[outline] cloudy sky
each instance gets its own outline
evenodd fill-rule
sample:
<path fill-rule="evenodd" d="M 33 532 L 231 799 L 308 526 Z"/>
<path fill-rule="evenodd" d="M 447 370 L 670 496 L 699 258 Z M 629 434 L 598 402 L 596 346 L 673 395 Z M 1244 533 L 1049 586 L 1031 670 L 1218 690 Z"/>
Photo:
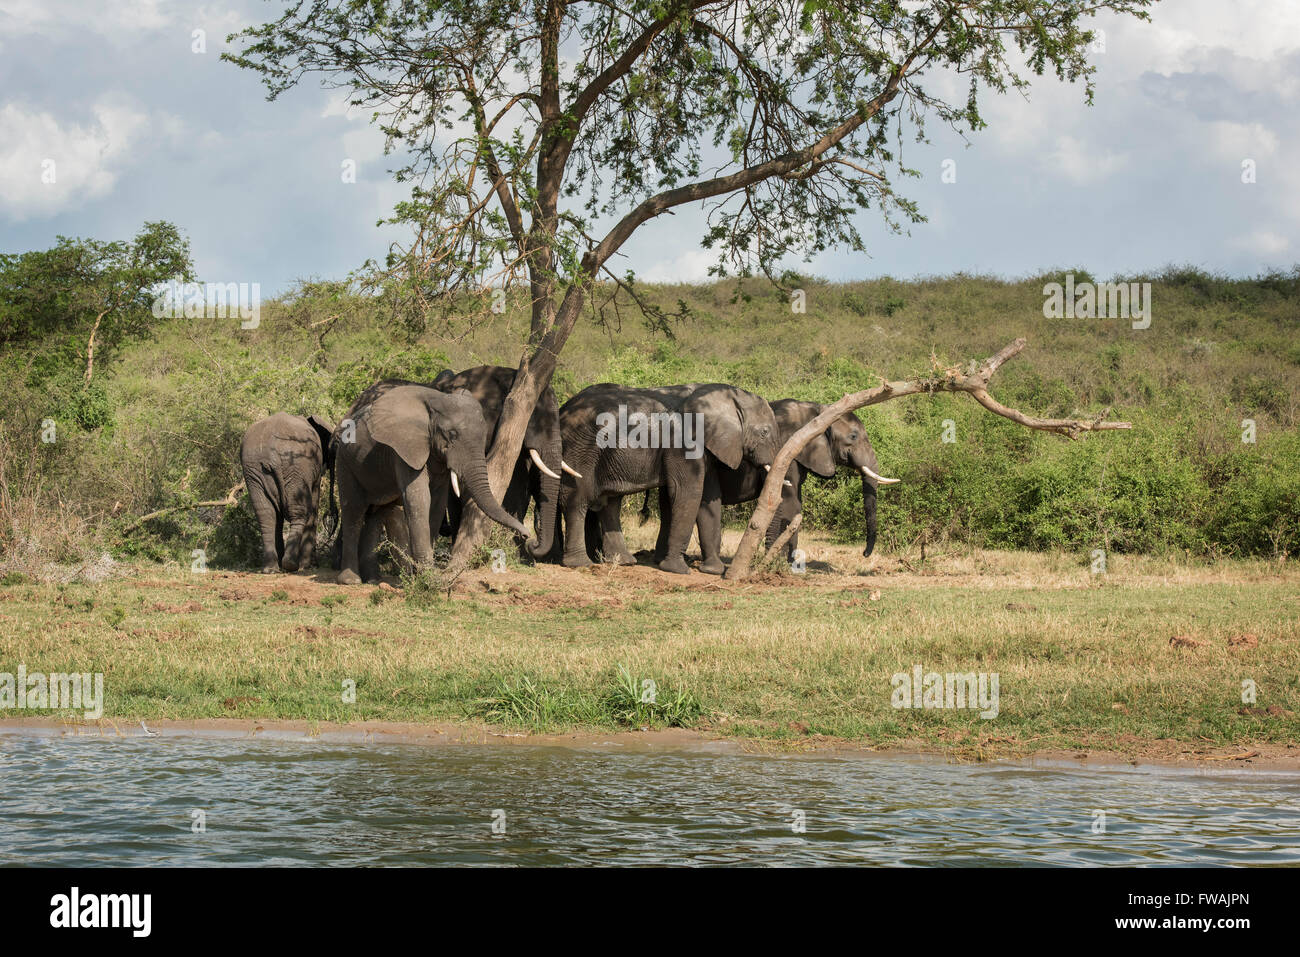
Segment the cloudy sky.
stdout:
<path fill-rule="evenodd" d="M 1297 0 L 1166 0 L 1154 7 L 1151 23 L 1098 18 L 1105 35 L 1094 108 L 1084 106 L 1081 88 L 1040 78 L 1029 96 L 986 97 L 983 109 L 990 128 L 965 140 L 934 125 L 931 144 L 909 146 L 905 158 L 924 178 L 904 184 L 929 220 L 896 237 L 869 212 L 859 220 L 870 254 L 830 253 L 801 268 L 832 279 L 976 272 L 1016 277 L 1066 265 L 1107 277 L 1183 263 L 1235 275 L 1300 264 L 1300 4 Z M 260 282 L 264 293 L 281 291 L 299 277 L 340 278 L 369 257 L 381 257 L 394 236 L 374 224 L 402 194 L 385 172 L 394 164 L 364 115 L 350 115 L 335 92 L 305 86 L 269 104 L 255 75 L 218 60 L 226 34 L 275 14 L 284 4 L 238 0 L 0 0 L 0 253 L 50 246 L 57 235 L 128 239 L 144 220 L 171 219 L 190 236 L 200 279 Z M 654 280 L 700 280 L 713 257 L 699 247 L 702 216 L 685 211 L 644 228 L 615 266 Z M 349 158 L 357 164 L 357 183 L 342 183 L 341 164 Z M 55 183 L 42 183 L 43 163 L 55 160 Z M 194 52 L 194 30 L 204 30 L 206 51 Z M 1253 160 L 1255 183 L 1243 183 L 1242 167 Z M 955 182 L 942 181 L 948 160 L 955 162 Z"/>

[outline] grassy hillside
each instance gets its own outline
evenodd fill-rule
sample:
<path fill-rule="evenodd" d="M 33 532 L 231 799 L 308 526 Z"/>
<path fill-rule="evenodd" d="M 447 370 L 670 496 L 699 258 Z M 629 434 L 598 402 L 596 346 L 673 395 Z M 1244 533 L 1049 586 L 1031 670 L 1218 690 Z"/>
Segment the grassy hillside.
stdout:
<path fill-rule="evenodd" d="M 563 356 L 554 383 L 561 400 L 591 382 L 609 380 L 641 385 L 697 380 L 729 381 L 773 399 L 790 396 L 827 402 L 877 381 L 927 372 L 934 358 L 946 365 L 987 356 L 1020 335 L 1030 346 L 994 378 L 994 395 L 1005 404 L 1039 416 L 1091 415 L 1111 406 L 1111 418 L 1132 420 L 1133 432 L 1101 434 L 1073 443 L 1001 420 L 959 395 L 905 399 L 862 411 L 884 471 L 905 480 L 880 494 L 880 549 L 949 540 L 996 548 L 1162 552 L 1278 558 L 1300 552 L 1300 273 L 1230 281 L 1185 269 L 1146 279 L 1153 283 L 1151 328 L 1134 331 L 1125 319 L 1044 319 L 1042 285 L 1060 274 L 1011 282 L 973 276 L 835 284 L 806 280 L 806 313 L 792 313 L 789 296 L 764 283 L 651 286 L 642 291 L 667 310 L 687 305 L 692 317 L 655 332 L 627 307 L 620 323 L 581 322 Z M 385 321 L 375 304 L 333 283 L 306 283 L 293 295 L 263 305 L 260 328 L 244 331 L 236 319 L 168 319 L 149 338 L 126 343 L 85 389 L 78 375 L 45 375 L 49 343 L 0 355 L 0 488 L 0 572 L 37 561 L 76 561 L 107 547 L 121 555 L 185 560 L 200 547 L 214 566 L 242 567 L 254 559 L 254 526 L 247 508 L 180 511 L 131 530 L 135 518 L 154 509 L 221 497 L 238 482 L 237 448 L 246 425 L 276 410 L 340 415 L 364 386 L 384 375 L 429 379 L 441 368 L 517 362 L 527 318 L 522 301 L 480 325 L 412 334 Z M 861 517 L 852 477 L 809 484 L 806 523 L 847 543 L 861 538 Z M 56 422 L 56 442 L 39 442 L 43 420 Z M 1255 443 L 1242 443 L 1244 418 L 1255 422 Z M 944 443 L 945 419 L 957 441 Z"/>

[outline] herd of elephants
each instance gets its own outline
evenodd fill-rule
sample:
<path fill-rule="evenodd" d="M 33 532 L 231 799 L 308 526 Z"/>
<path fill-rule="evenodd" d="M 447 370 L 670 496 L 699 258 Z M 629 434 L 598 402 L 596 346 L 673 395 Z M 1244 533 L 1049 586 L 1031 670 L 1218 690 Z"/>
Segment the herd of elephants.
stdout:
<path fill-rule="evenodd" d="M 660 528 L 653 559 L 664 572 L 690 573 L 685 554 L 693 529 L 698 529 L 701 573 L 720 574 L 725 570 L 721 555 L 721 506 L 756 500 L 779 448 L 825 407 L 795 398 L 772 401 L 730 385 L 713 383 L 639 389 L 604 382 L 581 390 L 561 407 L 549 385 L 537 399 L 505 497 L 498 501 L 490 489 L 486 458 L 517 370 L 480 365 L 455 374 L 446 369 L 427 385 L 389 378 L 365 389 L 336 428 L 318 415 L 275 414 L 250 426 L 240 447 L 244 480 L 261 530 L 262 572 L 295 571 L 316 564 L 316 532 L 322 476 L 331 472 L 339 509 L 334 561 L 341 585 L 380 580 L 377 549 L 384 534 L 416 565 L 431 563 L 437 536 L 458 534 L 464 497 L 522 539 L 528 556 L 577 568 L 598 561 L 634 565 L 619 523 L 622 498 L 637 493 L 658 491 Z M 861 478 L 867 555 L 875 544 L 877 487 L 897 480 L 882 477 L 865 428 L 853 412 L 839 417 L 796 456 L 785 477 L 780 505 L 767 535 L 769 547 L 801 510 L 802 485 L 810 472 L 828 479 L 842 466 Z M 677 424 L 673 441 L 646 441 L 646 430 L 627 432 L 626 422 Z M 522 524 L 531 503 L 534 514 L 534 535 Z M 797 546 L 797 534 L 787 538 L 790 554 Z M 615 439 L 614 420 L 623 426 Z"/>

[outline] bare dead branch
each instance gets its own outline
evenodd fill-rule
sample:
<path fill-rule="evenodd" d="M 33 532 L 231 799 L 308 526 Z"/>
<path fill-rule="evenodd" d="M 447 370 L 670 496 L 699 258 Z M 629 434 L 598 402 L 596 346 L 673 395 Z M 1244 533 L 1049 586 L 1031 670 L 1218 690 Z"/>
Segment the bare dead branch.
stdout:
<path fill-rule="evenodd" d="M 966 392 L 988 410 L 1029 428 L 1060 434 L 1072 440 L 1084 432 L 1131 429 L 1131 423 L 1105 421 L 1103 416 L 1091 420 L 1043 419 L 1030 416 L 997 402 L 987 391 L 989 380 L 1002 364 L 1019 353 L 1026 345 L 1025 338 L 1019 338 L 984 361 L 972 374 L 962 375 L 959 366 L 939 371 L 932 377 L 881 383 L 878 387 L 846 395 L 794 433 L 777 454 L 759 497 L 754 512 L 726 574 L 727 579 L 738 580 L 748 576 L 760 538 L 769 526 L 779 504 L 783 479 L 792 460 L 805 446 L 843 414 L 864 407 L 908 395 L 941 392 Z"/>

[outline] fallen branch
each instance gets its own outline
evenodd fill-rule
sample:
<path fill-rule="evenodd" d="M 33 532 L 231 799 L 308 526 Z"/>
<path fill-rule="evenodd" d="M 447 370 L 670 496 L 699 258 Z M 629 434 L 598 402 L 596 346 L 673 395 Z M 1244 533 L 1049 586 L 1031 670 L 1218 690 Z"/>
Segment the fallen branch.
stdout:
<path fill-rule="evenodd" d="M 1091 420 L 1039 419 L 999 404 L 987 391 L 989 380 L 1004 363 L 1018 354 L 1026 344 L 1026 339 L 1018 338 L 969 373 L 962 374 L 959 367 L 936 371 L 936 375 L 922 379 L 882 382 L 880 386 L 848 395 L 827 407 L 818 416 L 794 433 L 777 454 L 759 497 L 755 510 L 725 576 L 729 581 L 748 577 L 760 538 L 769 526 L 779 504 L 783 479 L 792 460 L 804 447 L 842 415 L 853 410 L 909 395 L 942 392 L 966 392 L 988 410 L 1030 428 L 1060 434 L 1073 439 L 1083 432 L 1109 430 L 1130 429 L 1131 423 L 1104 421 L 1101 417 Z"/>
<path fill-rule="evenodd" d="M 175 506 L 157 510 L 140 517 L 123 529 L 122 533 L 125 534 L 153 519 L 175 512 L 194 508 L 209 507 L 232 506 L 237 504 L 237 493 L 245 484 L 241 481 L 231 488 L 225 499 L 199 502 Z"/>

